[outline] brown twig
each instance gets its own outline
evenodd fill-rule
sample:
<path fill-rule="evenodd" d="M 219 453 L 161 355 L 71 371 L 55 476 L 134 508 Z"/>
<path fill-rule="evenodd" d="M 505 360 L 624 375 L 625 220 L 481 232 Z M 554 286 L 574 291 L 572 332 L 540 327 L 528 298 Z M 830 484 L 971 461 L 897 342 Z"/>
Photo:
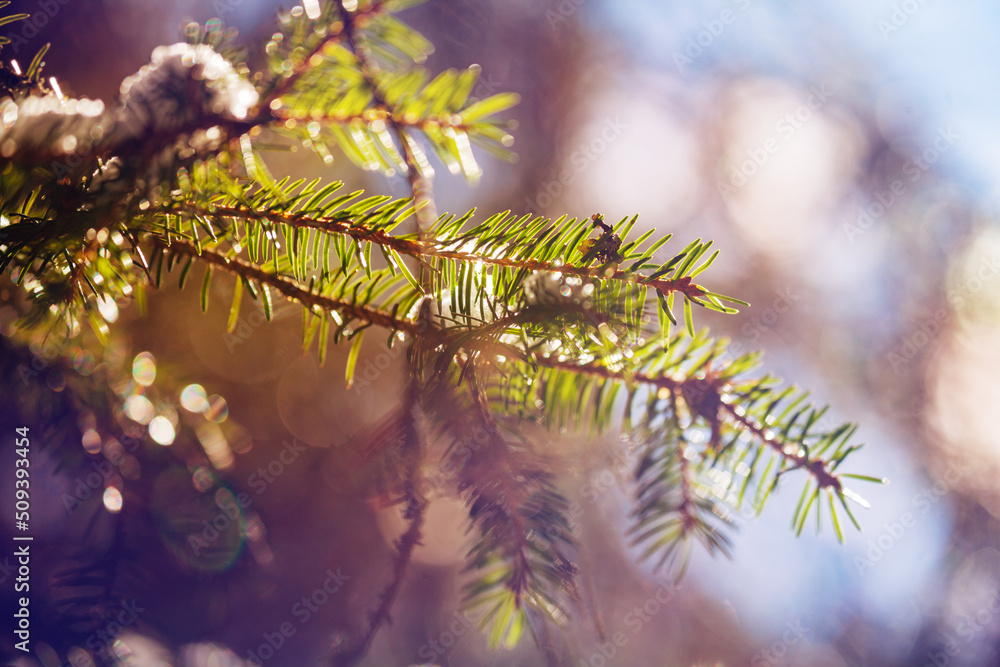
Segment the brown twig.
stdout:
<path fill-rule="evenodd" d="M 812 474 L 821 488 L 829 487 L 839 491 L 841 487 L 840 479 L 827 470 L 827 462 L 819 458 L 811 458 L 797 447 L 794 451 L 789 451 L 788 444 L 777 439 L 764 428 L 736 410 L 736 406 L 722 400 L 721 407 L 732 419 L 756 437 L 794 467 L 805 468 Z M 613 371 L 598 363 L 578 364 L 568 361 L 559 361 L 550 357 L 535 355 L 532 360 L 537 365 L 580 374 L 600 377 L 605 379 L 624 382 L 629 381 L 653 386 L 673 392 L 682 388 L 686 382 L 704 382 L 699 378 L 692 378 L 685 380 L 678 380 L 665 376 L 652 376 L 640 373 L 634 373 L 627 376 L 620 372 Z"/>
<path fill-rule="evenodd" d="M 287 298 L 298 302 L 313 310 L 336 311 L 348 317 L 388 329 L 400 331 L 424 337 L 435 337 L 435 331 L 428 331 L 426 327 L 414 321 L 397 317 L 390 313 L 366 306 L 358 306 L 350 302 L 323 296 L 310 291 L 307 287 L 289 278 L 265 271 L 253 263 L 234 257 L 230 257 L 206 248 L 199 249 L 192 243 L 176 239 L 166 242 L 157 238 L 155 242 L 157 248 L 163 251 L 195 257 L 211 265 L 216 266 L 234 275 L 272 287 Z"/>
<path fill-rule="evenodd" d="M 682 527 L 685 534 L 695 525 L 697 521 L 693 511 L 695 504 L 691 481 L 688 461 L 685 455 L 684 448 L 687 442 L 681 433 L 676 442 L 676 453 L 681 480 L 680 489 L 682 500 L 677 510 L 682 516 Z M 669 396 L 674 414 L 677 415 L 676 395 L 673 391 Z"/>
<path fill-rule="evenodd" d="M 462 115 L 449 113 L 427 118 L 412 118 L 402 115 L 393 113 L 388 107 L 379 106 L 374 108 L 370 108 L 359 114 L 347 114 L 325 115 L 289 113 L 279 108 L 271 114 L 275 120 L 303 120 L 316 121 L 322 124 L 348 124 L 354 121 L 369 123 L 378 120 L 382 120 L 402 128 L 409 128 L 423 131 L 428 129 L 447 128 L 467 133 L 474 132 L 474 125 L 462 122 L 454 122 L 453 119 Z"/>
<path fill-rule="evenodd" d="M 379 596 L 379 604 L 370 616 L 365 632 L 351 648 L 334 656 L 332 662 L 335 667 L 348 667 L 357 663 L 369 650 L 376 634 L 383 625 L 391 622 L 391 610 L 400 590 L 415 548 L 420 544 L 421 533 L 427 501 L 420 493 L 421 481 L 420 467 L 422 459 L 424 438 L 419 425 L 419 403 L 421 392 L 415 379 L 411 378 L 406 395 L 408 420 L 402 446 L 402 454 L 407 460 L 407 480 L 405 494 L 406 508 L 403 517 L 410 523 L 407 529 L 395 543 L 395 555 L 392 562 L 390 581 Z"/>
<path fill-rule="evenodd" d="M 395 541 L 396 553 L 391 566 L 392 576 L 389 583 L 379 596 L 379 605 L 371 615 L 364 634 L 353 647 L 342 653 L 335 655 L 332 662 L 335 667 L 348 667 L 355 664 L 367 654 L 378 631 L 384 624 L 391 623 L 391 610 L 398 595 L 414 550 L 420 543 L 426 501 L 417 495 L 416 487 L 412 483 L 408 495 L 408 514 L 409 526 L 402 536 Z"/>
<path fill-rule="evenodd" d="M 183 207 L 206 216 L 251 217 L 302 228 L 315 229 L 331 233 L 341 234 L 360 241 L 370 242 L 414 258 L 422 263 L 429 258 L 451 260 L 530 271 L 558 271 L 565 275 L 589 277 L 627 282 L 653 288 L 665 295 L 674 292 L 680 292 L 688 298 L 700 298 L 706 293 L 704 289 L 686 277 L 675 280 L 667 279 L 651 279 L 640 274 L 617 270 L 607 276 L 605 267 L 593 266 L 556 265 L 550 262 L 530 259 L 525 260 L 508 257 L 494 257 L 455 250 L 445 249 L 448 244 L 429 237 L 415 240 L 394 236 L 383 231 L 354 225 L 345 220 L 332 218 L 315 218 L 300 214 L 269 211 L 257 211 L 243 207 L 218 206 L 209 209 L 185 203 Z M 162 212 L 173 212 L 168 208 Z"/>
<path fill-rule="evenodd" d="M 438 217 L 433 198 L 430 178 L 422 172 L 410 142 L 411 138 L 407 135 L 402 124 L 397 121 L 391 107 L 387 102 L 380 90 L 378 80 L 378 68 L 374 59 L 358 31 L 358 15 L 345 9 L 343 0 L 336 0 L 344 23 L 344 32 L 347 42 L 357 61 L 360 72 L 370 91 L 375 109 L 385 113 L 384 119 L 399 138 L 407 171 L 406 175 L 414 198 L 419 232 L 422 239 Z"/>
<path fill-rule="evenodd" d="M 330 28 L 330 32 L 313 47 L 292 70 L 284 79 L 274 81 L 271 88 L 263 98 L 260 107 L 265 115 L 270 114 L 270 104 L 289 92 L 302 75 L 315 66 L 312 59 L 320 54 L 328 44 L 339 41 L 345 38 L 346 28 L 346 21 L 339 26 L 335 23 Z M 352 20 L 357 23 L 377 16 L 383 12 L 386 2 L 376 2 L 366 9 L 355 12 Z M 342 16 L 346 14 L 342 3 L 338 3 Z"/>
<path fill-rule="evenodd" d="M 797 448 L 791 452 L 787 450 L 788 445 L 775 438 L 763 427 L 737 411 L 735 406 L 724 401 L 722 405 L 724 410 L 736 421 L 775 451 L 794 466 L 807 469 L 814 477 L 820 488 L 831 488 L 839 493 L 841 489 L 841 483 L 838 477 L 826 470 L 827 462 L 818 458 L 809 458 L 807 454 Z"/>

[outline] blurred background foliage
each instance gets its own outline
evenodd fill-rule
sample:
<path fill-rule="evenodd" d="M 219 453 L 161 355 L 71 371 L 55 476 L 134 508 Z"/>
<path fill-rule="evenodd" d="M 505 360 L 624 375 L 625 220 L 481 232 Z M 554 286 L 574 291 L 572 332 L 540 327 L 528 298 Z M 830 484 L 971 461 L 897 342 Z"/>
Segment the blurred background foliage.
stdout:
<path fill-rule="evenodd" d="M 482 155 L 485 177 L 476 189 L 439 169 L 435 192 L 440 211 L 501 210 L 584 216 L 599 210 L 612 220 L 637 211 L 640 223 L 683 238 L 712 237 L 726 259 L 713 269 L 714 286 L 754 304 L 739 315 L 703 320 L 743 349 L 767 349 L 769 367 L 835 405 L 836 418 L 861 422 L 858 466 L 888 475 L 891 485 L 866 490 L 874 508 L 859 517 L 865 530 L 839 546 L 830 532 L 797 540 L 787 526 L 789 498 L 774 503 L 734 540 L 732 562 L 697 555 L 681 587 L 667 590 L 624 546 L 628 471 L 607 459 L 602 443 L 554 442 L 580 455 L 561 485 L 580 507 L 581 586 L 589 615 L 566 630 L 563 664 L 978 665 L 995 664 L 1000 646 L 1000 582 L 997 403 L 1000 243 L 995 217 L 1000 181 L 996 29 L 1000 8 L 985 2 L 724 0 L 702 3 L 578 0 L 432 1 L 403 15 L 437 46 L 427 63 L 434 72 L 475 62 L 483 68 L 476 97 L 503 91 L 519 93 L 514 166 Z M 162 479 L 141 503 L 122 498 L 118 530 L 101 530 L 109 500 L 91 493 L 68 513 L 60 498 L 90 473 L 85 462 L 40 463 L 33 479 L 52 484 L 51 507 L 35 506 L 34 525 L 55 544 L 33 561 L 47 605 L 58 606 L 57 577 L 78 564 L 71 546 L 128 562 L 127 594 L 141 610 L 126 629 L 135 664 L 236 665 L 305 608 L 310 617 L 266 664 L 316 665 L 358 625 L 380 583 L 393 540 L 405 529 L 398 512 L 353 496 L 349 447 L 396 404 L 405 374 L 404 361 L 371 338 L 362 348 L 355 387 L 342 386 L 347 349 L 333 348 L 326 366 L 301 353 L 297 309 L 279 310 L 271 325 L 246 305 L 246 326 L 227 336 L 223 308 L 201 313 L 194 292 L 167 288 L 149 296 L 146 317 L 124 308 L 104 360 L 79 357 L 74 365 L 108 374 L 108 389 L 127 397 L 137 354 L 154 365 L 157 382 L 191 389 L 196 411 L 177 406 L 186 437 L 208 438 L 223 428 L 236 453 L 217 507 L 239 502 L 229 485 L 252 501 L 237 513 L 256 540 L 214 540 L 202 557 L 167 549 L 177 522 L 197 521 L 207 510 Z M 71 94 L 112 101 L 121 80 L 147 62 L 153 46 L 177 42 L 179 26 L 217 16 L 239 28 L 251 62 L 261 63 L 277 7 L 269 0 L 53 2 L 11 8 L 50 17 L 37 31 L 10 28 L 4 56 L 24 59 L 50 41 L 46 70 Z M 464 536 L 460 502 L 442 499 L 430 505 L 423 542 L 396 606 L 393 625 L 377 637 L 365 664 L 536 665 L 542 660 L 531 642 L 494 654 L 456 609 Z M 274 172 L 346 180 L 348 187 L 406 196 L 407 183 L 301 153 L 269 155 Z M 331 579 L 346 574 L 350 584 L 313 609 L 300 602 Z M 35 363 L 49 385 L 61 382 L 59 370 L 4 346 L 4 363 Z M 63 665 L 55 651 L 26 664 Z M 12 309 L 0 309 L 0 329 L 10 334 Z M 155 515 L 129 518 L 132 505 Z M 9 475 L 0 488 L 10 498 Z"/>

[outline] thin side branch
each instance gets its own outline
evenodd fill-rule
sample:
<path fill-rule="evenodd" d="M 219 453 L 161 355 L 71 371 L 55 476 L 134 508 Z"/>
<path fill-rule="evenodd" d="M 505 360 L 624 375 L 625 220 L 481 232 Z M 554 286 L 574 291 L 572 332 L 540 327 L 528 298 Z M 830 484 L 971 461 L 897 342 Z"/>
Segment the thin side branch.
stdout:
<path fill-rule="evenodd" d="M 764 428 L 737 411 L 735 406 L 723 400 L 721 406 L 732 419 L 751 433 L 794 467 L 805 468 L 812 474 L 821 488 L 828 487 L 838 491 L 842 488 L 839 479 L 827 470 L 827 462 L 818 458 L 810 458 L 806 452 L 797 446 L 782 442 L 772 435 Z M 688 380 L 678 380 L 665 376 L 654 377 L 640 373 L 627 374 L 611 370 L 597 363 L 579 364 L 536 355 L 531 360 L 537 365 L 585 375 L 595 376 L 614 381 L 638 383 L 666 389 L 672 392 L 682 387 Z M 701 383 L 700 379 L 689 380 Z"/>
<path fill-rule="evenodd" d="M 260 107 L 265 115 L 260 122 L 267 122 L 280 117 L 271 114 L 270 104 L 289 92 L 302 75 L 315 66 L 314 58 L 321 56 L 323 51 L 328 44 L 338 42 L 346 38 L 346 22 L 342 24 L 338 22 L 329 27 L 330 31 L 325 38 L 319 41 L 314 47 L 292 70 L 285 78 L 275 81 L 272 87 L 263 98 Z M 375 2 L 369 8 L 354 12 L 352 19 L 353 23 L 358 24 L 375 17 L 383 12 L 386 2 Z M 344 9 L 342 3 L 338 3 L 342 18 L 348 14 Z"/>
<path fill-rule="evenodd" d="M 461 114 L 443 114 L 426 118 L 409 118 L 404 115 L 394 113 L 387 107 L 370 108 L 359 114 L 325 115 L 318 116 L 310 115 L 309 120 L 318 122 L 322 124 L 349 124 L 353 121 L 360 121 L 366 123 L 381 120 L 399 127 L 424 131 L 428 129 L 446 128 L 471 134 L 474 130 L 475 125 L 462 122 L 455 122 L 455 117 Z M 272 115 L 275 120 L 299 119 L 301 117 L 278 108 Z"/>
<path fill-rule="evenodd" d="M 419 414 L 420 391 L 416 380 L 411 377 L 406 395 L 407 425 L 402 450 L 407 466 L 407 481 L 404 497 L 406 504 L 404 517 L 409 523 L 408 528 L 395 543 L 396 552 L 392 562 L 390 581 L 380 595 L 378 606 L 370 616 L 366 631 L 353 647 L 333 657 L 333 667 L 348 667 L 355 664 L 367 654 L 378 631 L 384 624 L 391 623 L 391 611 L 400 590 L 414 550 L 419 545 L 427 501 L 420 492 L 421 482 L 420 470 L 424 448 L 424 436 L 420 429 Z"/>
<path fill-rule="evenodd" d="M 351 225 L 348 221 L 331 218 L 315 218 L 300 214 L 269 211 L 257 211 L 243 207 L 228 207 L 220 206 L 209 209 L 185 203 L 183 207 L 192 212 L 207 216 L 221 216 L 263 219 L 296 227 L 314 229 L 346 236 L 359 241 L 370 242 L 416 259 L 422 263 L 431 258 L 459 261 L 476 264 L 532 271 L 558 271 L 565 275 L 588 277 L 632 283 L 653 288 L 666 295 L 672 292 L 680 292 L 688 298 L 696 299 L 704 296 L 705 290 L 686 277 L 677 280 L 661 279 L 650 279 L 640 274 L 619 270 L 608 275 L 606 267 L 592 266 L 556 265 L 550 262 L 530 259 L 525 260 L 507 257 L 497 257 L 447 249 L 449 243 L 427 238 L 414 240 L 397 237 L 380 230 Z M 176 210 L 164 209 L 163 213 L 174 213 Z"/>
<path fill-rule="evenodd" d="M 315 294 L 295 280 L 265 271 L 256 265 L 242 259 L 226 256 L 220 253 L 204 248 L 199 249 L 190 242 L 174 239 L 168 244 L 159 239 L 155 242 L 157 247 L 168 252 L 196 257 L 209 264 L 218 267 L 231 274 L 270 286 L 287 298 L 298 302 L 314 311 L 336 311 L 345 316 L 388 329 L 426 337 L 435 335 L 435 331 L 427 331 L 425 327 L 414 321 L 400 318 L 386 312 L 371 307 L 354 305 L 350 302 Z"/>
<path fill-rule="evenodd" d="M 392 564 L 392 577 L 389 583 L 379 596 L 379 605 L 371 615 L 365 633 L 352 648 L 335 656 L 332 663 L 336 667 L 351 667 L 367 654 L 378 631 L 384 624 L 391 623 L 391 611 L 400 590 L 414 550 L 420 543 L 426 501 L 416 495 L 415 485 L 411 484 L 408 500 L 409 527 L 395 543 L 396 552 Z"/>
<path fill-rule="evenodd" d="M 680 489 L 682 500 L 677 510 L 682 516 L 683 533 L 687 534 L 696 523 L 696 518 L 694 512 L 695 502 L 691 479 L 690 466 L 685 454 L 684 449 L 687 443 L 682 434 L 677 440 L 675 445 L 681 483 Z M 673 414 L 677 415 L 676 395 L 671 391 L 670 398 L 672 405 Z"/>
<path fill-rule="evenodd" d="M 392 107 L 388 104 L 380 90 L 378 80 L 378 68 L 374 58 L 358 31 L 360 15 L 346 9 L 343 0 L 337 0 L 337 4 L 344 22 L 344 32 L 347 42 L 357 61 L 359 69 L 370 91 L 375 109 L 383 113 L 386 122 L 399 138 L 407 171 L 407 178 L 414 198 L 418 227 L 422 240 L 438 217 L 432 193 L 430 178 L 423 173 L 411 144 L 413 140 L 407 135 L 404 127 L 396 119 Z"/>
<path fill-rule="evenodd" d="M 796 467 L 806 468 L 814 477 L 820 488 L 831 488 L 839 493 L 841 489 L 841 481 L 826 469 L 827 462 L 820 459 L 810 459 L 807 454 L 796 446 L 784 443 L 778 440 L 759 424 L 751 420 L 744 414 L 740 414 L 732 404 L 722 402 L 723 409 L 737 422 Z M 794 451 L 789 449 L 795 447 Z"/>

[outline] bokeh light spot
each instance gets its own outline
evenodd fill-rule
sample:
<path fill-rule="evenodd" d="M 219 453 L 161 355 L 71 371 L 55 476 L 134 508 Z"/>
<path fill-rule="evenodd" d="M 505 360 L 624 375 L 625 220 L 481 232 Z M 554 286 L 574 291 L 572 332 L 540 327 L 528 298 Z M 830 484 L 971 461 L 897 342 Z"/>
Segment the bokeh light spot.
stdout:
<path fill-rule="evenodd" d="M 138 423 L 146 425 L 150 423 L 154 416 L 154 406 L 145 396 L 138 394 L 134 394 L 126 399 L 124 406 L 124 411 L 127 417 Z"/>
<path fill-rule="evenodd" d="M 173 425 L 165 416 L 157 416 L 150 421 L 149 426 L 149 433 L 152 439 L 159 444 L 164 446 L 172 444 L 176 436 L 176 433 Z"/>
<path fill-rule="evenodd" d="M 105 320 L 110 323 L 113 323 L 117 321 L 119 314 L 119 310 L 115 301 L 111 296 L 105 296 L 97 300 L 97 306 L 99 311 Z"/>
<path fill-rule="evenodd" d="M 91 454 L 95 454 L 101 451 L 102 443 L 100 436 L 95 429 L 89 429 L 83 434 L 82 441 L 82 445 L 87 452 Z"/>
<path fill-rule="evenodd" d="M 133 369 L 132 371 L 133 377 L 137 383 L 143 386 L 149 386 L 154 382 L 156 374 L 156 366 L 154 356 L 148 352 L 142 352 L 136 356 L 133 362 Z"/>
<path fill-rule="evenodd" d="M 184 388 L 180 395 L 180 400 L 182 407 L 189 411 L 197 413 L 203 413 L 210 407 L 207 398 L 204 388 L 199 384 L 191 384 Z"/>
<path fill-rule="evenodd" d="M 205 418 L 212 422 L 220 423 L 226 420 L 229 412 L 226 400 L 221 395 L 214 395 L 208 399 L 208 407 L 204 412 Z"/>
<path fill-rule="evenodd" d="M 221 429 L 215 422 L 205 422 L 196 427 L 196 434 L 208 458 L 217 469 L 226 469 L 232 467 L 235 462 L 235 458 Z"/>
<path fill-rule="evenodd" d="M 71 360 L 74 369 L 82 375 L 90 375 L 95 365 L 95 357 L 90 351 L 80 349 L 74 353 Z"/>
<path fill-rule="evenodd" d="M 213 481 L 213 476 L 210 470 L 204 466 L 198 466 L 192 476 L 192 481 L 195 488 L 200 492 L 204 492 L 211 488 Z"/>
<path fill-rule="evenodd" d="M 123 503 L 123 498 L 121 493 L 116 487 L 109 487 L 105 489 L 103 496 L 103 504 L 108 511 L 112 513 L 117 513 L 121 511 Z"/>

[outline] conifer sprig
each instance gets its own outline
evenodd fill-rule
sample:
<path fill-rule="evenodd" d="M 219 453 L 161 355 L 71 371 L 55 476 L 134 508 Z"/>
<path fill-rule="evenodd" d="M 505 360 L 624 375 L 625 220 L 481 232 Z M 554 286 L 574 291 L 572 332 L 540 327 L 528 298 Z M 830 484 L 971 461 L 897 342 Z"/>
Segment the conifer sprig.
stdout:
<path fill-rule="evenodd" d="M 680 576 L 695 542 L 713 553 L 731 554 L 734 513 L 760 512 L 770 495 L 793 473 L 806 478 L 791 524 L 800 533 L 809 517 L 828 513 L 841 540 L 840 509 L 859 527 L 847 501 L 867 505 L 843 480 L 879 480 L 839 470 L 854 451 L 852 424 L 828 424 L 825 409 L 809 403 L 808 394 L 768 376 L 755 377 L 760 355 L 728 356 L 728 342 L 695 329 L 695 305 L 727 315 L 748 304 L 696 282 L 719 256 L 711 241 L 696 240 L 664 256 L 671 235 L 649 230 L 635 236 L 636 216 L 609 223 L 600 215 L 551 219 L 506 211 L 475 220 L 475 213 L 437 215 L 432 194 L 430 151 L 449 169 L 474 181 L 482 174 L 472 145 L 510 159 L 510 123 L 496 116 L 518 102 L 512 93 L 474 99 L 478 67 L 431 74 L 421 65 L 434 47 L 395 16 L 410 0 L 308 2 L 279 16 L 279 29 L 266 45 L 267 70 L 252 75 L 227 31 L 206 27 L 188 31 L 189 44 L 157 49 L 150 65 L 129 79 L 117 107 L 56 96 L 41 83 L 39 58 L 25 78 L 0 81 L 0 149 L 7 158 L 0 187 L 0 266 L 34 306 L 27 324 L 61 325 L 71 339 L 85 320 L 104 341 L 114 318 L 105 315 L 109 302 L 144 301 L 147 287 L 163 288 L 174 269 L 182 288 L 200 266 L 200 306 L 209 309 L 212 282 L 222 273 L 233 285 L 228 329 L 237 325 L 244 292 L 261 301 L 268 320 L 274 309 L 272 294 L 302 306 L 304 352 L 317 343 L 321 364 L 330 344 L 352 341 L 345 373 L 350 387 L 365 333 L 377 327 L 388 331 L 390 344 L 406 343 L 409 383 L 401 406 L 378 431 L 377 455 L 359 455 L 365 487 L 403 504 L 408 527 L 394 546 L 389 577 L 364 628 L 333 661 L 340 666 L 357 663 L 389 617 L 420 535 L 428 498 L 422 489 L 424 468 L 440 465 L 448 485 L 466 501 L 476 538 L 469 552 L 465 604 L 479 610 L 491 646 L 513 647 L 527 629 L 542 644 L 547 622 L 565 623 L 578 601 L 573 558 L 577 545 L 559 484 L 560 458 L 525 435 L 535 425 L 594 434 L 621 431 L 635 456 L 633 521 L 627 532 L 642 554 Z M 344 191 L 343 184 L 273 177 L 267 167 L 264 136 L 317 152 L 328 163 L 341 154 L 362 168 L 406 175 L 413 197 L 402 199 Z M 442 460 L 429 460 L 436 443 L 445 443 Z"/>
<path fill-rule="evenodd" d="M 459 374 L 453 369 L 431 373 L 427 380 L 428 399 L 423 404 L 451 444 L 445 454 L 445 466 L 452 471 L 457 490 L 466 501 L 472 525 L 480 535 L 468 553 L 466 571 L 472 576 L 465 589 L 464 606 L 480 615 L 480 627 L 486 631 L 489 646 L 511 648 L 517 644 L 526 628 L 538 643 L 546 621 L 564 625 L 579 597 L 575 583 L 576 567 L 571 558 L 577 545 L 567 518 L 569 504 L 557 488 L 552 469 L 512 424 L 501 424 L 491 410 L 474 364 L 466 364 Z M 423 367 L 436 370 L 442 364 L 428 362 Z M 441 358 L 421 345 L 432 360 Z"/>

